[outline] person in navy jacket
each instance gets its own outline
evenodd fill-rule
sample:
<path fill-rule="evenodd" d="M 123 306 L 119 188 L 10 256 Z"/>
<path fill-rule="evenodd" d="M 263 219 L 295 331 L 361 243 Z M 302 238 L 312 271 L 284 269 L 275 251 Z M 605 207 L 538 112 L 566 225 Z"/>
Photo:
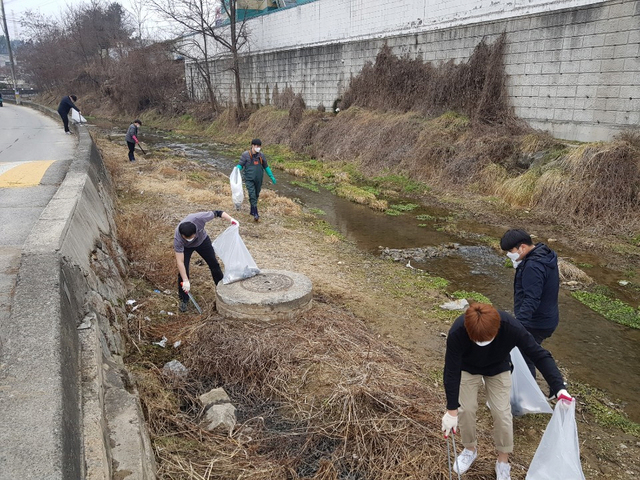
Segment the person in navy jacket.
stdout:
<path fill-rule="evenodd" d="M 64 129 L 66 134 L 71 134 L 69 129 L 69 125 L 68 114 L 72 108 L 81 113 L 77 106 L 73 103 L 78 100 L 76 95 L 70 95 L 68 96 L 64 96 L 61 100 L 57 110 L 63 121 Z"/>
<path fill-rule="evenodd" d="M 511 260 L 516 271 L 514 281 L 514 313 L 517 319 L 534 338 L 540 344 L 552 335 L 559 323 L 558 297 L 560 280 L 559 281 L 558 259 L 556 253 L 543 243 L 533 244 L 531 237 L 525 230 L 513 229 L 506 232 L 501 239 L 501 248 Z M 531 359 L 524 355 L 525 360 L 535 378 L 535 368 Z"/>

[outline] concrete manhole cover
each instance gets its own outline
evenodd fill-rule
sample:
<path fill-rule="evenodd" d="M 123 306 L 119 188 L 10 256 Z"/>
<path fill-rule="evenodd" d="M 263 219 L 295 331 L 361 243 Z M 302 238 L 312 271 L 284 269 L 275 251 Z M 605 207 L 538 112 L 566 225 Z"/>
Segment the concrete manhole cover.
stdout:
<path fill-rule="evenodd" d="M 310 308 L 312 297 L 312 284 L 308 277 L 294 272 L 278 270 L 262 270 L 260 274 L 251 278 L 226 285 L 220 283 L 216 288 L 216 308 L 221 315 L 230 318 L 263 320 L 292 319 L 298 314 Z"/>
<path fill-rule="evenodd" d="M 294 280 L 286 274 L 269 272 L 271 273 L 263 273 L 246 280 L 239 282 L 241 287 L 251 292 L 258 292 L 262 293 L 269 292 L 275 292 L 291 288 L 294 284 Z"/>

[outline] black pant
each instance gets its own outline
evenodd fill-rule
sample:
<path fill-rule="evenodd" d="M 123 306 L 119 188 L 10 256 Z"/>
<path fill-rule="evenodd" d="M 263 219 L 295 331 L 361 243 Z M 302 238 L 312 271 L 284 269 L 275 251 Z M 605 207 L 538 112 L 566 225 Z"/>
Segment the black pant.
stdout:
<path fill-rule="evenodd" d="M 64 115 L 60 112 L 58 112 L 63 122 L 65 132 L 69 132 L 69 126 L 68 113 L 65 115 Z"/>
<path fill-rule="evenodd" d="M 203 242 L 198 247 L 192 248 L 185 247 L 184 252 L 184 261 L 187 277 L 189 277 L 189 265 L 191 256 L 194 251 L 198 253 L 205 261 L 209 267 L 215 284 L 217 285 L 223 278 L 223 274 L 220 266 L 216 258 L 214 250 L 209 236 L 207 236 Z M 178 289 L 180 298 L 182 302 L 188 302 L 189 299 L 187 294 L 183 290 L 180 284 L 183 281 L 179 273 L 178 276 Z"/>
<path fill-rule="evenodd" d="M 128 156 L 129 160 L 131 161 L 135 161 L 134 150 L 135 152 L 135 144 L 136 143 L 127 141 L 128 149 L 129 149 Z"/>
<path fill-rule="evenodd" d="M 525 327 L 528 332 L 531 333 L 537 343 L 541 345 L 543 341 L 551 336 L 555 330 L 555 328 L 551 329 L 536 329 Z M 533 361 L 522 352 L 521 352 L 524 359 L 532 374 L 535 379 L 536 377 L 536 370 Z"/>

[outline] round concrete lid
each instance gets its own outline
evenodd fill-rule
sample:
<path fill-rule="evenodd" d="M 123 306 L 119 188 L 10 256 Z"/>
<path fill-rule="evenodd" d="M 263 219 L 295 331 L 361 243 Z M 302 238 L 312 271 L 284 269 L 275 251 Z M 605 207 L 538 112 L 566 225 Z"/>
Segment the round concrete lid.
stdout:
<path fill-rule="evenodd" d="M 291 319 L 297 314 L 310 308 L 312 296 L 312 284 L 308 277 L 294 272 L 278 270 L 262 270 L 260 274 L 253 277 L 226 285 L 219 283 L 216 288 L 216 309 L 222 315 L 229 318 L 266 320 Z"/>

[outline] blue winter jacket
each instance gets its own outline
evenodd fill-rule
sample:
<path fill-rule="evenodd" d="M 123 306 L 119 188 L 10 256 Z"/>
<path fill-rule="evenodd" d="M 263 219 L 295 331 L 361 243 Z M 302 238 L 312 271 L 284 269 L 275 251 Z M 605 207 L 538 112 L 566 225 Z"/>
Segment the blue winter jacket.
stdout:
<path fill-rule="evenodd" d="M 559 274 L 556 253 L 548 247 L 542 243 L 538 243 L 522 261 L 516 270 L 514 281 L 514 312 L 517 319 L 528 329 L 555 329 L 559 322 L 558 298 L 559 286 Z"/>

